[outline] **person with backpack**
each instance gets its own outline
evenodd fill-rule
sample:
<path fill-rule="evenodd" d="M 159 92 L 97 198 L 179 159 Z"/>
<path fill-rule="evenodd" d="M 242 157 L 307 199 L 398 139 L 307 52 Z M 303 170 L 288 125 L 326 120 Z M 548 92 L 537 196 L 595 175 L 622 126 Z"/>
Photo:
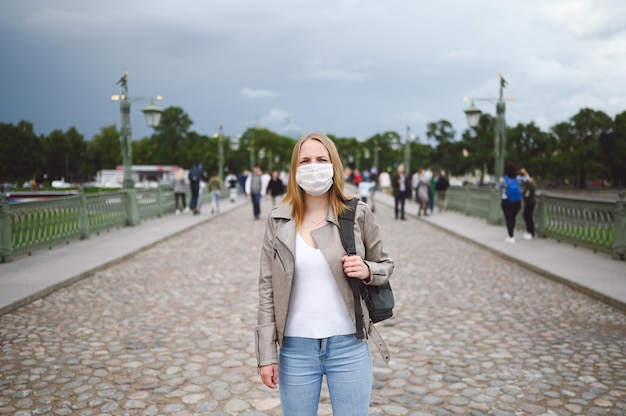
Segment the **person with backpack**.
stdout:
<path fill-rule="evenodd" d="M 202 165 L 199 158 L 196 158 L 194 165 L 190 169 L 188 174 L 188 178 L 190 185 L 191 195 L 190 208 L 194 215 L 198 215 L 200 211 L 199 210 L 199 204 L 200 182 L 206 182 L 207 178 L 205 173 L 204 173 Z"/>
<path fill-rule="evenodd" d="M 516 166 L 511 162 L 506 162 L 504 169 L 504 175 L 496 185 L 496 189 L 502 192 L 501 206 L 505 220 L 508 235 L 504 242 L 511 244 L 515 243 L 514 233 L 516 224 L 516 218 L 521 208 L 522 200 L 522 195 L 520 179 L 518 177 L 518 171 Z"/>
<path fill-rule="evenodd" d="M 440 212 L 444 212 L 447 208 L 446 199 L 446 192 L 450 185 L 448 178 L 447 178 L 445 170 L 441 170 L 436 182 L 435 186 L 436 200 L 436 204 Z"/>
<path fill-rule="evenodd" d="M 534 210 L 536 203 L 535 199 L 536 189 L 536 184 L 534 179 L 532 169 L 520 169 L 520 175 L 522 175 L 523 206 L 523 216 L 526 228 L 526 233 L 522 236 L 526 240 L 532 240 L 535 236 Z"/>
<path fill-rule="evenodd" d="M 311 132 L 301 137 L 294 147 L 285 197 L 268 215 L 261 251 L 259 286 L 258 322 L 255 328 L 255 344 L 257 363 L 262 381 L 270 389 L 279 389 L 282 412 L 285 416 L 316 415 L 324 378 L 328 386 L 333 415 L 367 416 L 373 384 L 373 362 L 367 339 L 371 338 L 382 354 L 389 353 L 372 322 L 366 302 L 353 292 L 350 281 L 372 286 L 385 286 L 393 272 L 394 264 L 383 246 L 381 230 L 367 204 L 345 195 L 343 169 L 340 157 L 333 141 L 321 132 Z M 351 223 L 356 254 L 348 256 L 340 232 L 341 216 L 349 209 L 353 209 L 354 219 Z M 356 305 L 360 305 L 361 313 L 357 320 Z"/>

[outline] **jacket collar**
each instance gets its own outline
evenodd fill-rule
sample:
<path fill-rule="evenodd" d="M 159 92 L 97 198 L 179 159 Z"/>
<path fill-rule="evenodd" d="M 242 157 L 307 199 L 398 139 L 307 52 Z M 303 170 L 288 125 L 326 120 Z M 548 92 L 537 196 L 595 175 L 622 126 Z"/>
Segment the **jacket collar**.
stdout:
<path fill-rule="evenodd" d="M 291 212 L 291 205 L 285 204 L 279 204 L 273 208 L 270 212 L 270 218 L 280 218 L 288 220 L 295 220 Z M 329 206 L 327 214 L 327 221 L 332 223 L 338 226 L 338 223 L 335 218 L 334 213 L 331 206 Z"/>

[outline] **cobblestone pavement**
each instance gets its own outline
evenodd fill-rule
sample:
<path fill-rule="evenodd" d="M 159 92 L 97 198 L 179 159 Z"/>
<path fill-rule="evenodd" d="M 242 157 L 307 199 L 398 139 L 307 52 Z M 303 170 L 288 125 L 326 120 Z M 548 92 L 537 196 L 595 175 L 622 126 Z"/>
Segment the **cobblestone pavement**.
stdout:
<path fill-rule="evenodd" d="M 257 374 L 253 338 L 257 301 L 257 272 L 264 221 L 254 221 L 249 204 L 155 246 L 38 301 L 0 317 L 0 415 L 280 415 L 278 393 L 263 387 Z M 392 282 L 397 300 L 396 317 L 378 325 L 393 355 L 388 366 L 375 353 L 375 380 L 370 415 L 626 415 L 626 314 L 416 220 L 395 221 L 391 209 L 379 203 L 377 216 L 385 235 L 385 243 L 397 266 Z M 328 394 L 324 391 L 319 415 L 331 415 Z M 263 214 L 268 212 L 268 203 L 264 201 Z"/>

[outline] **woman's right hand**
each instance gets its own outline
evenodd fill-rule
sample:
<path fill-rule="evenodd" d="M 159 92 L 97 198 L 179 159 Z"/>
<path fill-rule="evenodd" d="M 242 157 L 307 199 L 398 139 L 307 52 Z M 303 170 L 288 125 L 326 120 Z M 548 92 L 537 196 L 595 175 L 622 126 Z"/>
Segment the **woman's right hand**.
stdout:
<path fill-rule="evenodd" d="M 278 364 L 269 364 L 271 365 L 261 366 L 260 369 L 260 373 L 263 383 L 268 387 L 275 390 L 278 386 Z"/>

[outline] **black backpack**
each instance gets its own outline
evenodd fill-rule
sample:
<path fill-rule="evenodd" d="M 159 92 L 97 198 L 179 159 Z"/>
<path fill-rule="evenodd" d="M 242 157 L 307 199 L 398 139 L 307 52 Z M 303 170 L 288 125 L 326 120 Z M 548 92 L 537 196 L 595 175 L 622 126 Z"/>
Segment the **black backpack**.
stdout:
<path fill-rule="evenodd" d="M 362 296 L 368 309 L 371 321 L 375 323 L 385 320 L 393 316 L 394 298 L 389 282 L 381 286 L 367 285 L 355 278 L 348 278 L 353 292 L 355 308 L 356 326 L 356 335 L 359 340 L 364 338 L 364 330 L 363 313 L 361 307 L 360 297 Z M 355 217 L 356 209 L 359 199 L 354 198 L 347 201 L 348 209 L 344 210 L 339 216 L 339 229 L 342 243 L 348 255 L 356 255 L 356 249 L 353 226 Z"/>

